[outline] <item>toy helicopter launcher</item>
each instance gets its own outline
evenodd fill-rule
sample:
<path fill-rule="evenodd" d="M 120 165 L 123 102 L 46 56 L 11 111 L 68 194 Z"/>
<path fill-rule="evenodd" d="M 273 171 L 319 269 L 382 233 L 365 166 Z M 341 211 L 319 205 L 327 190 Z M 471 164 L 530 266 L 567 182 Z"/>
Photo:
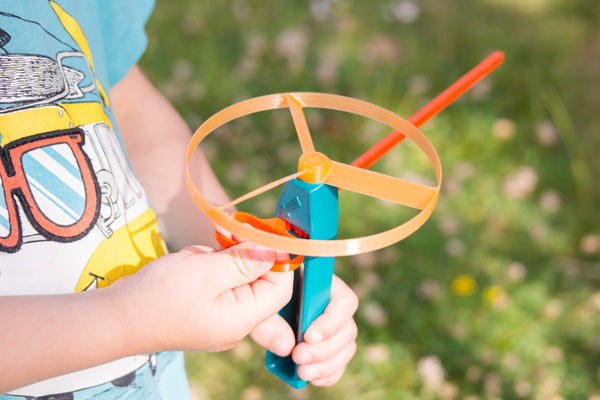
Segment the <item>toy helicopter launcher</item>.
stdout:
<path fill-rule="evenodd" d="M 405 238 L 422 226 L 432 213 L 439 197 L 442 178 L 441 162 L 432 144 L 417 128 L 443 109 L 503 62 L 504 54 L 496 51 L 484 60 L 413 116 L 408 121 L 383 108 L 357 99 L 322 93 L 289 93 L 268 95 L 243 101 L 218 112 L 203 123 L 194 134 L 188 147 L 187 156 L 188 164 L 192 153 L 204 137 L 219 127 L 237 118 L 261 111 L 289 108 L 302 150 L 296 172 L 259 188 L 225 205 L 214 206 L 200 193 L 187 170 L 187 185 L 197 205 L 214 223 L 238 237 L 293 255 L 289 261 L 276 261 L 272 271 L 294 271 L 294 290 L 291 301 L 279 312 L 294 330 L 297 342 L 301 342 L 306 329 L 322 313 L 329 302 L 335 257 L 359 254 L 387 247 Z M 360 115 L 383 123 L 395 129 L 351 165 L 336 162 L 315 149 L 303 111 L 307 107 L 337 110 Z M 412 219 L 392 229 L 369 236 L 341 240 L 337 239 L 339 209 L 338 204 L 338 189 L 348 190 L 420 210 Z M 365 169 L 406 137 L 414 141 L 427 156 L 435 172 L 436 186 L 426 186 Z M 225 213 L 225 209 L 283 184 L 273 219 L 261 219 L 247 213 Z M 297 368 L 290 356 L 283 358 L 267 351 L 266 368 L 295 388 L 301 388 L 308 383 L 297 376 Z M 238 243 L 216 231 L 216 239 L 226 248 Z"/>

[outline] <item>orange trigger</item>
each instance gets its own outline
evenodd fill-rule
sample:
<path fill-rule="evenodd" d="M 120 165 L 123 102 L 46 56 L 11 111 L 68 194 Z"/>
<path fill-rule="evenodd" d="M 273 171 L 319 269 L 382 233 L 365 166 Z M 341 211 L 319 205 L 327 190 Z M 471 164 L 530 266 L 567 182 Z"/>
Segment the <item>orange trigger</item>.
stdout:
<path fill-rule="evenodd" d="M 284 236 L 295 237 L 287 231 L 291 230 L 299 230 L 293 226 L 289 222 L 277 217 L 268 219 L 262 219 L 248 213 L 242 212 L 228 213 L 234 219 L 239 222 L 248 224 L 260 230 Z M 304 260 L 304 256 L 297 255 L 289 260 L 276 261 L 271 270 L 275 272 L 283 272 L 292 271 L 298 268 Z M 225 248 L 228 248 L 238 244 L 238 242 L 230 238 L 215 230 L 215 237 L 218 243 Z M 301 237 L 309 237 L 304 232 L 299 231 L 305 235 Z"/>

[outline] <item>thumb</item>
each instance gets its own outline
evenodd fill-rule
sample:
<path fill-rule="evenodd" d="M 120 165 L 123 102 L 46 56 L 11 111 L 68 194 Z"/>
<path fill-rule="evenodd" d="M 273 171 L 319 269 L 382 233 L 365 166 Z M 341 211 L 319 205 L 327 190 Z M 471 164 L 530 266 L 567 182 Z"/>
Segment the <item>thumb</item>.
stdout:
<path fill-rule="evenodd" d="M 276 259 L 276 251 L 261 246 L 250 242 L 244 242 L 214 254 L 220 258 L 224 258 L 219 264 L 216 269 L 214 277 L 214 287 L 220 292 L 240 286 L 254 281 L 269 271 L 272 267 Z"/>
<path fill-rule="evenodd" d="M 273 352 L 281 357 L 285 357 L 291 353 L 296 343 L 294 333 L 288 322 L 278 314 L 273 314 L 273 315 L 254 328 L 250 334 L 251 338 L 258 344 Z"/>

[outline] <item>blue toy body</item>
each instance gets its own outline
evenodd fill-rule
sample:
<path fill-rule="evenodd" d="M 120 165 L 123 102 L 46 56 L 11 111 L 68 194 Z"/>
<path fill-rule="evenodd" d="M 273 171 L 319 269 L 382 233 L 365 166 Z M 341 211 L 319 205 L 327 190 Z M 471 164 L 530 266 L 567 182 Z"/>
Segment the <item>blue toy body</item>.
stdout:
<path fill-rule="evenodd" d="M 324 184 L 314 184 L 305 182 L 299 179 L 295 179 L 286 183 L 280 196 L 276 210 L 276 216 L 287 221 L 299 229 L 308 234 L 310 239 L 323 240 L 336 240 L 339 214 L 338 193 L 338 188 Z M 294 271 L 294 291 L 291 300 L 279 313 L 290 325 L 294 331 L 297 343 L 302 342 L 304 333 L 311 323 L 323 312 L 330 299 L 331 286 L 335 257 L 305 257 L 303 272 L 299 269 Z M 297 366 L 290 357 L 280 357 L 268 351 L 265 362 L 267 369 L 295 388 L 302 388 L 308 383 L 300 379 L 297 374 Z"/>

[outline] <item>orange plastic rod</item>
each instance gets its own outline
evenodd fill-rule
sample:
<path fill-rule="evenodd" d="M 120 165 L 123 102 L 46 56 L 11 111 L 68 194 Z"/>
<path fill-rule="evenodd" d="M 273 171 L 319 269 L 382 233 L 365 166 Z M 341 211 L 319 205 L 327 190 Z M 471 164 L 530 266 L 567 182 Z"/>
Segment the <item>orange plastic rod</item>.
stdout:
<path fill-rule="evenodd" d="M 500 51 L 496 51 L 489 56 L 449 87 L 416 113 L 408 121 L 418 128 L 449 105 L 502 63 L 504 59 L 504 53 Z M 351 165 L 363 168 L 368 168 L 406 137 L 403 133 L 394 130 L 361 156 L 354 161 Z"/>

